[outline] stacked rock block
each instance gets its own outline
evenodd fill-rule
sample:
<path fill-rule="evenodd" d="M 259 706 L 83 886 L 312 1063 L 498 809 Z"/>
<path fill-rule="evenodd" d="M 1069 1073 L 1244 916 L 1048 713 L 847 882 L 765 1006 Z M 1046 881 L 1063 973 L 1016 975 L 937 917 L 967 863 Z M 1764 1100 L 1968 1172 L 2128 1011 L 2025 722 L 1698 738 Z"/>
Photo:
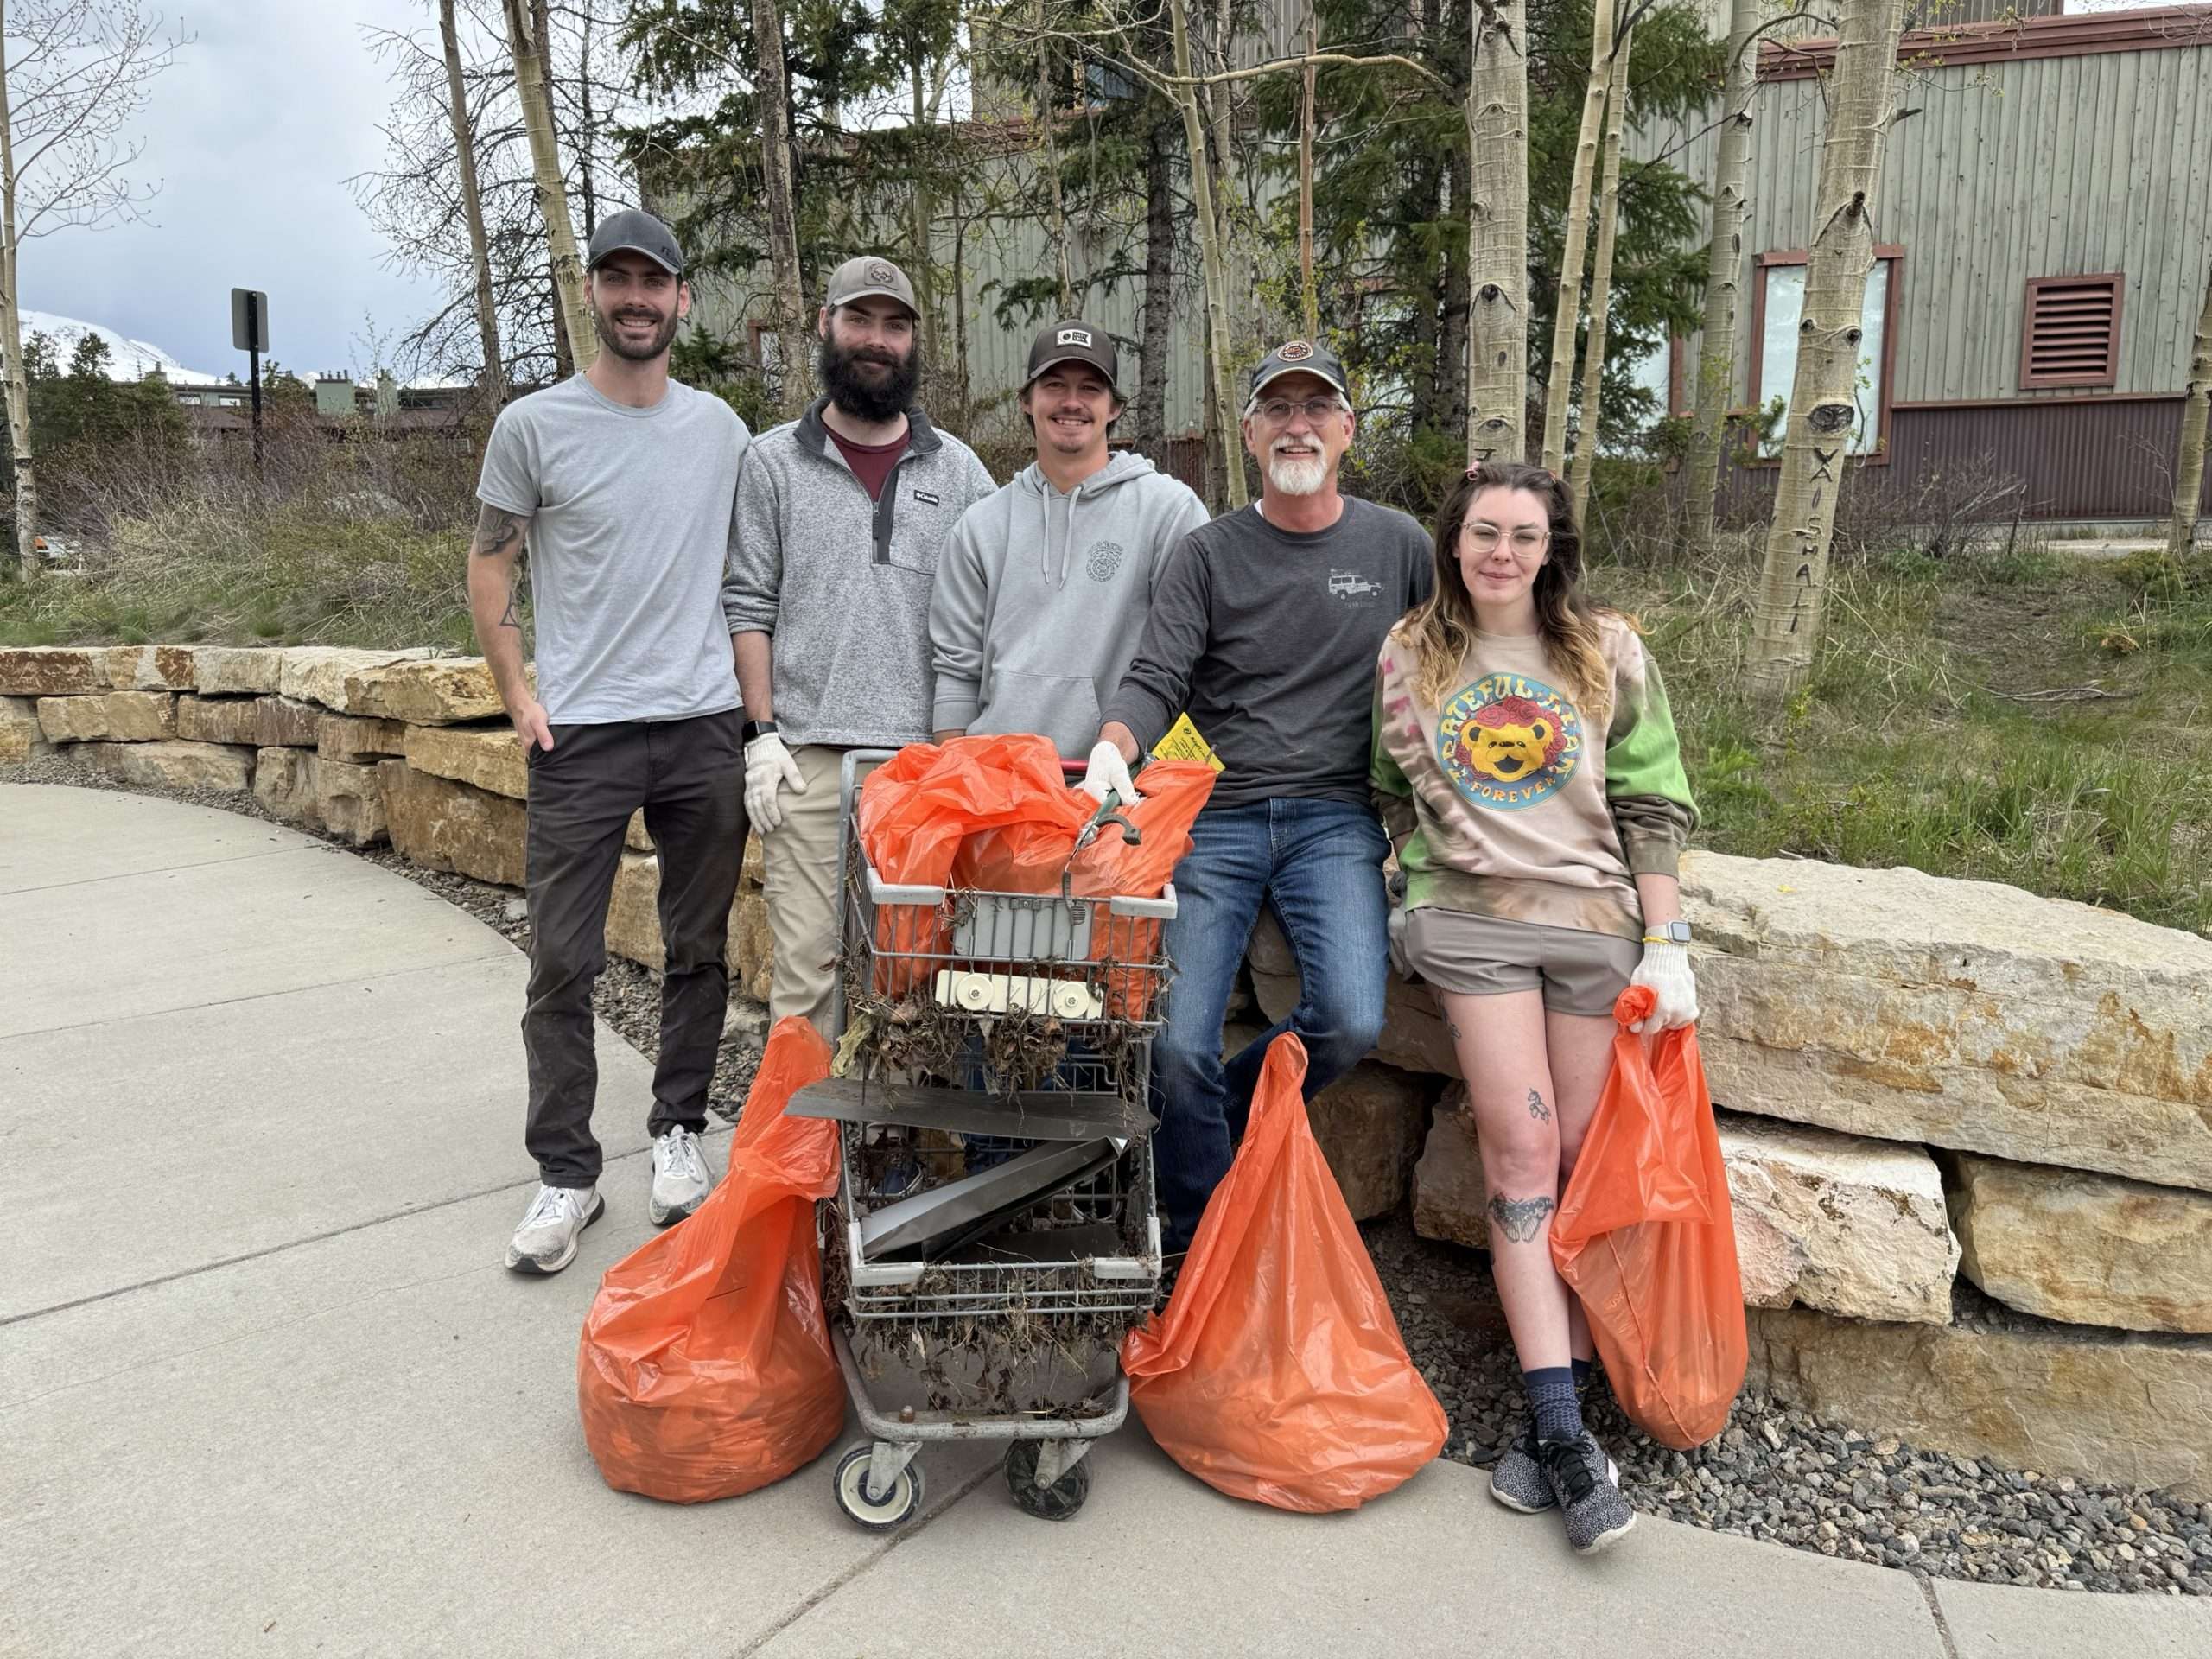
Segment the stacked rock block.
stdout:
<path fill-rule="evenodd" d="M 2212 940 L 2001 886 L 1796 861 L 1758 861 L 1693 853 L 1682 876 L 1702 1002 L 1700 1046 L 1719 1120 L 1751 1330 L 1751 1383 L 1816 1414 L 1965 1456 L 2212 1497 Z M 1435 1103 L 1411 1184 L 1414 1224 L 1426 1236 L 1487 1248 L 1479 1147 L 1457 1082 Z M 1459 1067 L 1429 992 L 1393 981 L 1386 1028 L 1369 1066 L 1456 1077 Z M 1294 963 L 1279 931 L 1263 923 L 1249 957 L 1262 1010 L 1278 1018 L 1297 1000 Z"/>

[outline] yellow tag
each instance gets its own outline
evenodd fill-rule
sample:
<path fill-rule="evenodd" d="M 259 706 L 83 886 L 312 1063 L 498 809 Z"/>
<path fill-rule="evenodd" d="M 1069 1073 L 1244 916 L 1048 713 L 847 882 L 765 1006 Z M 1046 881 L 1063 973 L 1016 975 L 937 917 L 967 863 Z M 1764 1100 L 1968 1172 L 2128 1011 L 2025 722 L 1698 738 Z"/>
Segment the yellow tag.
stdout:
<path fill-rule="evenodd" d="M 1224 765 L 1203 738 L 1185 712 L 1180 715 L 1165 735 L 1152 749 L 1153 755 L 1157 759 L 1179 760 L 1203 760 L 1217 773 L 1224 770 Z"/>

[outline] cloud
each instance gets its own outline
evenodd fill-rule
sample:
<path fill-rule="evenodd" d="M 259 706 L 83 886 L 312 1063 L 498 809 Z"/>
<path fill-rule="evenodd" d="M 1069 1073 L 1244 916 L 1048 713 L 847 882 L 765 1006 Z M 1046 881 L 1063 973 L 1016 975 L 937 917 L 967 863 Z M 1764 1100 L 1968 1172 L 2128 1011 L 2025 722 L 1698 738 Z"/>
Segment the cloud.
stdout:
<path fill-rule="evenodd" d="M 155 84 L 137 129 L 148 144 L 136 176 L 163 185 L 147 223 L 96 232 L 63 231 L 24 246 L 22 304 L 83 319 L 154 343 L 194 368 L 245 375 L 246 359 L 230 346 L 229 289 L 240 285 L 269 292 L 273 356 L 299 372 L 369 365 L 359 337 L 368 312 L 380 329 L 398 332 L 437 303 L 435 289 L 384 266 L 385 248 L 346 189 L 346 178 L 380 163 L 389 89 L 384 65 L 368 54 L 360 27 L 434 28 L 434 13 L 416 0 L 226 0 L 170 19 L 196 37 Z"/>

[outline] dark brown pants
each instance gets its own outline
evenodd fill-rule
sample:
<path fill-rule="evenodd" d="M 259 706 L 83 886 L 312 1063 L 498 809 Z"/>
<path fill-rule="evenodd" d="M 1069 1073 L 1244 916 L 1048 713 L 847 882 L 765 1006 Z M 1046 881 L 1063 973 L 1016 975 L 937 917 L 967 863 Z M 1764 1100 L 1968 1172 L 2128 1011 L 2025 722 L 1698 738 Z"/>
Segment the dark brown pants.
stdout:
<path fill-rule="evenodd" d="M 683 720 L 553 727 L 554 747 L 531 754 L 526 876 L 532 939 L 524 1035 L 528 1065 L 527 1146 L 548 1185 L 583 1189 L 597 1182 L 602 1152 L 590 1128 L 597 1079 L 591 995 L 606 960 L 604 925 L 629 817 L 640 808 L 659 858 L 658 912 L 664 950 L 659 1050 L 648 1130 L 656 1135 L 676 1125 L 702 1131 L 727 1008 L 727 930 L 748 828 L 743 804 L 742 713 L 737 710 Z"/>

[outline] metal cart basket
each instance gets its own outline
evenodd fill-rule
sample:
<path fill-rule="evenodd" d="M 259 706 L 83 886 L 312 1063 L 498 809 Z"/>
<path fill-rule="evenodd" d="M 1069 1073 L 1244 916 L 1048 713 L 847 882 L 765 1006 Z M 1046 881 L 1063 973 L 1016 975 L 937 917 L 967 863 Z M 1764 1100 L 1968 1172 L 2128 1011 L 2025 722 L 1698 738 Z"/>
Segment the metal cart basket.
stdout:
<path fill-rule="evenodd" d="M 840 1121 L 840 1188 L 823 1211 L 826 1300 L 838 1359 L 869 1444 L 846 1452 L 834 1472 L 837 1503 L 860 1525 L 890 1530 L 920 1512 L 922 1446 L 946 1440 L 1004 1440 L 1009 1490 L 1026 1511 L 1052 1519 L 1074 1515 L 1090 1489 L 1086 1451 L 1124 1421 L 1129 1394 L 1115 1359 L 1121 1335 L 1155 1306 L 1161 1270 L 1148 1112 L 1151 1052 L 1172 977 L 1161 931 L 1177 911 L 1172 885 L 1158 897 L 1075 895 L 1064 872 L 1059 893 L 1016 893 L 885 883 L 859 840 L 860 778 L 890 751 L 850 751 L 843 758 L 840 793 L 840 953 L 831 1036 L 838 1044 L 836 1075 L 798 1091 L 789 1110 Z M 918 1399 L 880 1406 L 870 1388 L 895 1370 Z M 1083 838 L 1113 821 L 1110 800 Z"/>

